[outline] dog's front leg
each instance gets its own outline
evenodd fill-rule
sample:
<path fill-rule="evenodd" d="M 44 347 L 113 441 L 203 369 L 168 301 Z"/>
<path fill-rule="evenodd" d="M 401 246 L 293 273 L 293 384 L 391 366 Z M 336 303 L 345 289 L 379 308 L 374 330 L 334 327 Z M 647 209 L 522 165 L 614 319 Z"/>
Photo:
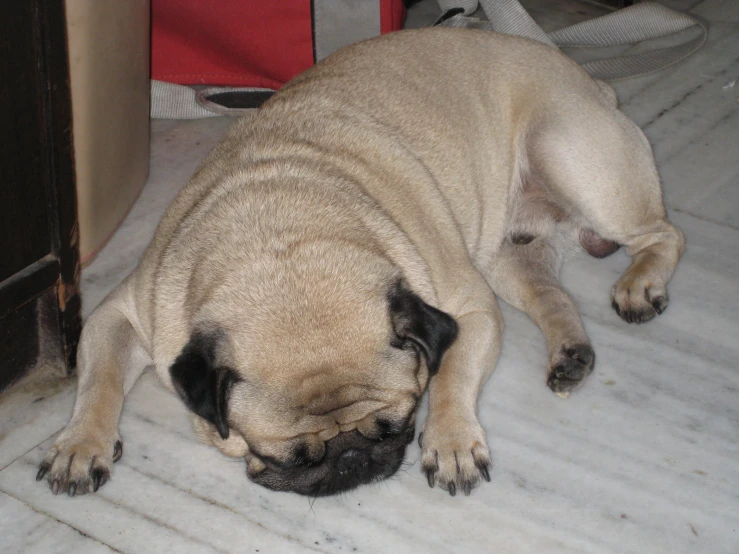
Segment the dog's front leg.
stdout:
<path fill-rule="evenodd" d="M 71 421 L 59 436 L 41 463 L 36 480 L 46 478 L 54 494 L 67 491 L 70 496 L 95 491 L 109 479 L 112 464 L 122 456 L 122 444 L 118 431 L 118 423 L 125 395 L 144 369 L 151 361 L 127 315 L 128 305 L 125 300 L 126 288 L 126 282 L 106 299 L 100 307 L 90 316 L 83 329 L 77 357 L 78 384 L 76 401 Z"/>
<path fill-rule="evenodd" d="M 475 287 L 475 291 L 466 298 L 460 309 L 448 310 L 454 315 L 459 327 L 458 338 L 445 355 L 439 373 L 431 379 L 429 394 L 429 411 L 420 441 L 422 449 L 422 470 L 427 476 L 430 487 L 437 484 L 454 496 L 457 490 L 461 490 L 466 494 L 483 479 L 490 481 L 489 472 L 491 460 L 485 434 L 477 418 L 477 400 L 481 387 L 494 368 L 499 357 L 503 322 L 494 294 L 487 285 L 481 283 Z"/>

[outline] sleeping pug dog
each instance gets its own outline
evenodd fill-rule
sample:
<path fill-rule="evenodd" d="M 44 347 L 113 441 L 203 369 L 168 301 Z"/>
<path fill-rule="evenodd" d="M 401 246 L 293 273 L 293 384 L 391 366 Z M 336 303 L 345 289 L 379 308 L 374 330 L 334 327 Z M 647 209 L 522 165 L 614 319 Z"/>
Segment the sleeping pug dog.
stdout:
<path fill-rule="evenodd" d="M 568 244 L 579 242 L 591 255 L 605 256 L 623 244 L 634 260 L 610 292 L 614 309 L 626 322 L 645 322 L 666 309 L 667 285 L 684 247 L 683 234 L 667 221 L 653 156 L 644 134 L 616 108 L 615 94 L 554 48 L 520 38 L 464 29 L 435 28 L 395 33 L 346 48 L 291 81 L 252 117 L 236 122 L 167 211 L 139 267 L 89 316 L 78 351 L 79 390 L 72 419 L 42 462 L 37 478 L 46 478 L 54 493 L 83 494 L 103 486 L 123 449 L 117 427 L 125 395 L 146 366 L 152 364 L 165 386 L 180 396 L 193 415 L 197 436 L 230 456 L 245 458 L 248 478 L 268 488 L 318 496 L 340 492 L 393 475 L 402 462 L 407 444 L 413 439 L 418 401 L 429 388 L 429 410 L 421 438 L 421 467 L 431 486 L 467 493 L 483 479 L 489 480 L 490 453 L 476 413 L 478 392 L 498 361 L 503 325 L 496 295 L 527 313 L 545 334 L 548 350 L 546 383 L 562 397 L 584 383 L 595 357 L 573 301 L 558 283 L 559 263 Z"/>

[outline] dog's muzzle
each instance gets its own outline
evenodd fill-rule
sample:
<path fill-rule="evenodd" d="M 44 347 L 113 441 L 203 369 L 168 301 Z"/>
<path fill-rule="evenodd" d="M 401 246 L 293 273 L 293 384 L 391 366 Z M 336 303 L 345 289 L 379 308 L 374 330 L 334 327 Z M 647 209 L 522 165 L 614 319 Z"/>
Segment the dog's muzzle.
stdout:
<path fill-rule="evenodd" d="M 251 477 L 254 482 L 273 490 L 288 491 L 311 496 L 327 496 L 350 490 L 362 485 L 385 479 L 395 474 L 403 462 L 407 445 L 413 441 L 415 429 L 412 424 L 398 433 L 389 434 L 379 440 L 368 439 L 357 431 L 343 432 L 326 442 L 325 458 L 315 464 L 296 467 L 275 464 L 268 460 L 264 461 L 266 469 Z"/>

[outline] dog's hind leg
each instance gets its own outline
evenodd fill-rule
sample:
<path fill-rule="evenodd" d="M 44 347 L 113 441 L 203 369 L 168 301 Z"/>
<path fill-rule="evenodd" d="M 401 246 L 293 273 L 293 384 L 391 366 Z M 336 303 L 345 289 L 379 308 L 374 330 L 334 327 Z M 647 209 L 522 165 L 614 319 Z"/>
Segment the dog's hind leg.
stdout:
<path fill-rule="evenodd" d="M 77 364 L 78 381 L 76 401 L 71 421 L 59 436 L 41 463 L 36 480 L 46 478 L 54 494 L 66 491 L 70 496 L 95 491 L 109 479 L 112 465 L 122 454 L 122 444 L 118 430 L 118 424 L 125 395 L 151 360 L 131 322 L 126 296 L 128 284 L 124 282 L 94 312 L 85 324 L 78 349 Z"/>
<path fill-rule="evenodd" d="M 492 288 L 499 297 L 528 315 L 540 329 L 546 338 L 548 353 L 547 385 L 558 395 L 565 396 L 580 385 L 593 369 L 594 353 L 584 329 L 575 303 L 559 282 L 558 275 L 561 264 L 561 255 L 555 244 L 557 238 L 539 236 L 524 244 L 517 244 L 509 239 L 502 244 L 486 273 Z"/>
<path fill-rule="evenodd" d="M 590 228 L 601 237 L 625 246 L 633 262 L 612 289 L 611 297 L 614 310 L 627 322 L 644 322 L 663 312 L 668 303 L 667 284 L 684 249 L 684 234 L 667 220 L 662 198 L 660 183 L 650 146 L 640 129 L 617 110 L 586 98 L 579 98 L 577 107 L 552 114 L 536 132 L 529 145 L 529 157 L 532 169 L 558 203 L 583 227 Z"/>

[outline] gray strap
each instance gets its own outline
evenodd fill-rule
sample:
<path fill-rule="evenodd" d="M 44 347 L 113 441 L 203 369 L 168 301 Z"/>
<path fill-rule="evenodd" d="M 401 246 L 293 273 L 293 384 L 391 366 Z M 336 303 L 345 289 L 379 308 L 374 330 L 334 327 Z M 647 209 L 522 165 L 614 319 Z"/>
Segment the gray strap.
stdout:
<path fill-rule="evenodd" d="M 593 77 L 605 80 L 616 80 L 643 75 L 661 70 L 682 60 L 694 53 L 703 45 L 707 37 L 707 28 L 704 23 L 685 14 L 679 13 L 652 2 L 639 3 L 612 13 L 555 31 L 547 34 L 536 24 L 517 0 L 437 0 L 443 12 L 456 7 L 464 7 L 464 14 L 473 13 L 479 3 L 489 21 L 485 22 L 460 14 L 447 20 L 441 25 L 456 27 L 474 27 L 527 37 L 564 48 L 600 48 L 627 45 L 671 36 L 691 28 L 698 30 L 697 35 L 675 46 L 587 62 L 582 65 Z"/>
<path fill-rule="evenodd" d="M 443 13 L 455 8 L 463 8 L 465 16 L 471 16 L 477 9 L 479 4 L 479 0 L 438 0 L 438 3 Z"/>
<path fill-rule="evenodd" d="M 359 41 L 380 35 L 381 29 L 380 2 L 364 0 L 312 0 L 315 62 L 320 61 L 336 50 Z"/>
<path fill-rule="evenodd" d="M 486 16 L 491 25 L 492 30 L 502 33 L 521 36 L 552 45 L 554 45 L 545 33 L 517 0 L 481 0 L 481 5 Z"/>
<path fill-rule="evenodd" d="M 209 101 L 207 97 L 224 92 L 271 92 L 271 89 L 255 88 L 212 87 L 197 89 L 188 86 L 175 84 L 151 79 L 151 100 L 150 117 L 162 119 L 197 119 L 222 115 L 235 116 L 240 116 L 250 112 L 250 109 L 227 108 L 219 104 Z"/>
<path fill-rule="evenodd" d="M 197 91 L 190 87 L 151 79 L 151 98 L 150 117 L 165 119 L 197 119 L 219 115 L 203 107 L 197 100 Z"/>

